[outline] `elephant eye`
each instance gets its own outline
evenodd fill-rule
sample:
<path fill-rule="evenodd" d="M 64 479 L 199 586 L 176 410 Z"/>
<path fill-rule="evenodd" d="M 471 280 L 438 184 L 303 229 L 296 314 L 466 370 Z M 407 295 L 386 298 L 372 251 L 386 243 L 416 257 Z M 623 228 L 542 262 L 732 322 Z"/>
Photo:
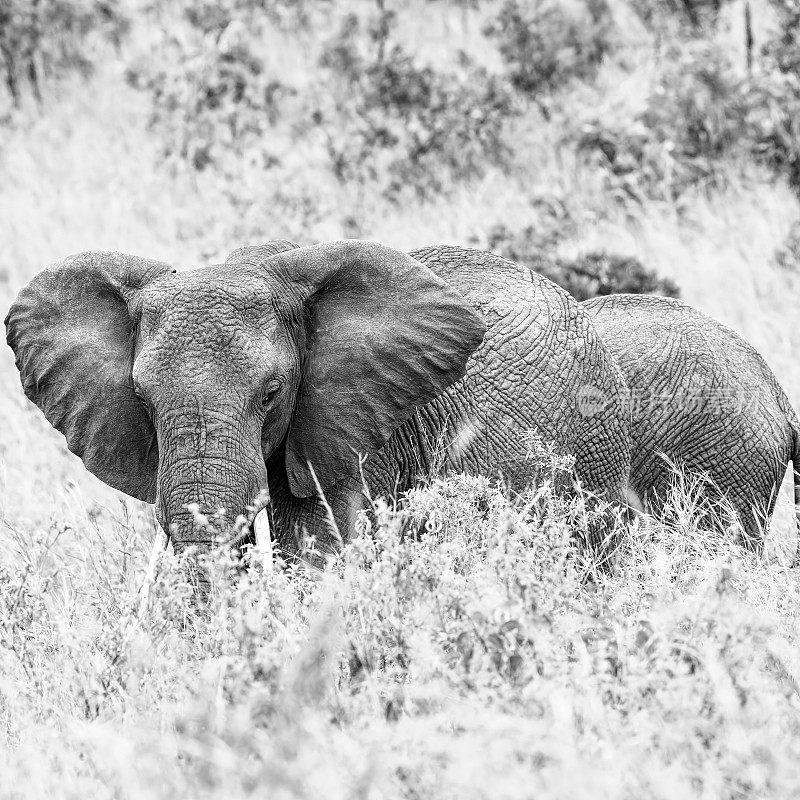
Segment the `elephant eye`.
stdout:
<path fill-rule="evenodd" d="M 260 403 L 263 408 L 267 408 L 271 406 L 277 397 L 282 387 L 281 381 L 271 380 L 263 387 L 260 399 Z"/>

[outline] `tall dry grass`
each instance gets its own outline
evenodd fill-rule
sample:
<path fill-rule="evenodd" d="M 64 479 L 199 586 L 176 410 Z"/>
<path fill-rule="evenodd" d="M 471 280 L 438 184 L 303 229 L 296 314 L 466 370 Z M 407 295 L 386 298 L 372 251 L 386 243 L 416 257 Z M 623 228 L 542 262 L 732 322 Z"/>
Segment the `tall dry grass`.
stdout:
<path fill-rule="evenodd" d="M 231 580 L 231 564 L 215 555 L 210 606 L 198 615 L 180 563 L 162 556 L 146 612 L 138 616 L 136 588 L 152 531 L 147 519 L 107 519 L 94 528 L 89 514 L 13 534 L 14 546 L 0 571 L 3 747 L 0 752 L 3 797 L 559 797 L 790 796 L 798 785 L 797 624 L 798 581 L 792 570 L 753 558 L 701 522 L 691 483 L 675 496 L 664 521 L 640 520 L 624 539 L 614 574 L 596 572 L 575 547 L 572 505 L 544 487 L 513 503 L 485 479 L 456 478 L 415 491 L 403 513 L 379 505 L 377 519 L 321 574 L 256 561 L 247 574 Z"/>

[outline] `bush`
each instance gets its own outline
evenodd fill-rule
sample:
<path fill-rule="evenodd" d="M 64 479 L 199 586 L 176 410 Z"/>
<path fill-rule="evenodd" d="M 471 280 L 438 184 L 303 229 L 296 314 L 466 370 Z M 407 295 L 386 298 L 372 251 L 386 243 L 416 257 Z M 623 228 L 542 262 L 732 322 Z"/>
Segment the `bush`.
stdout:
<path fill-rule="evenodd" d="M 774 257 L 778 266 L 789 271 L 800 271 L 800 221 L 795 221 L 790 230 L 788 235 L 780 248 L 776 250 Z"/>
<path fill-rule="evenodd" d="M 335 177 L 343 183 L 375 182 L 386 195 L 394 198 L 408 186 L 420 194 L 440 190 L 452 181 L 480 175 L 487 164 L 502 164 L 508 152 L 501 135 L 505 120 L 514 114 L 513 93 L 505 80 L 492 75 L 462 54 L 453 72 L 441 72 L 418 63 L 403 47 L 393 41 L 396 16 L 379 2 L 376 12 L 346 15 L 337 33 L 324 46 L 318 63 L 320 91 L 309 93 L 303 104 L 304 118 L 294 121 L 293 137 L 306 139 L 307 146 L 314 147 L 314 131 L 320 133 Z M 129 69 L 129 82 L 153 95 L 153 125 L 164 137 L 163 155 L 202 170 L 212 164 L 229 174 L 244 164 L 265 170 L 277 162 L 269 142 L 281 114 L 281 100 L 297 92 L 265 68 L 263 46 L 273 27 L 312 28 L 317 39 L 330 23 L 330 14 L 322 9 L 316 17 L 305 6 L 277 0 L 267 4 L 253 0 L 227 0 L 223 4 L 192 1 L 183 10 L 183 19 L 189 25 L 191 46 L 171 40 L 172 57 L 159 60 L 169 66 L 153 70 L 150 59 Z"/>
<path fill-rule="evenodd" d="M 324 132 L 334 174 L 341 182 L 378 182 L 387 196 L 396 197 L 408 186 L 422 196 L 443 189 L 448 183 L 481 175 L 487 164 L 503 164 L 509 151 L 502 137 L 504 122 L 515 114 L 513 95 L 504 80 L 475 65 L 465 53 L 460 54 L 457 72 L 441 72 L 420 64 L 399 45 L 390 41 L 396 21 L 394 13 L 380 10 L 376 18 L 364 20 L 352 13 L 346 17 L 336 37 L 326 47 L 320 62 L 335 90 L 329 104 L 316 110 L 314 119 Z"/>
<path fill-rule="evenodd" d="M 750 115 L 749 120 L 749 134 L 753 142 L 752 150 L 756 157 L 778 173 L 785 176 L 790 186 L 800 195 L 800 7 L 792 0 L 772 0 L 778 15 L 779 36 L 764 47 L 762 69 L 753 80 L 749 88 Z"/>
<path fill-rule="evenodd" d="M 276 162 L 270 148 L 270 130 L 277 120 L 279 101 L 295 91 L 265 70 L 260 50 L 274 7 L 246 0 L 230 0 L 224 3 L 191 2 L 183 10 L 183 17 L 189 26 L 192 44 L 188 47 L 174 40 L 168 45 L 172 53 L 158 61 L 166 66 L 154 70 L 149 59 L 128 68 L 128 79 L 131 84 L 150 93 L 153 101 L 151 124 L 163 136 L 162 152 L 165 158 L 187 162 L 199 171 L 214 163 L 225 174 L 235 173 L 235 166 L 245 165 L 268 168 Z"/>
<path fill-rule="evenodd" d="M 800 11 L 793 3 L 774 0 L 779 12 L 780 34 L 764 48 L 757 66 L 747 78 L 738 77 L 727 52 L 707 39 L 674 39 L 661 55 L 661 70 L 643 111 L 626 120 L 591 117 L 571 137 L 579 150 L 587 153 L 607 171 L 612 189 L 622 197 L 676 199 L 692 186 L 713 184 L 725 179 L 726 165 L 732 160 L 752 158 L 786 179 L 796 191 L 800 191 Z"/>
<path fill-rule="evenodd" d="M 307 0 L 181 0 L 183 17 L 197 30 L 205 34 L 220 36 L 232 22 L 237 21 L 250 25 L 254 24 L 260 29 L 264 21 L 268 21 L 280 27 L 286 26 L 292 29 L 308 26 L 309 22 Z M 154 8 L 159 6 L 158 0 L 153 1 Z"/>
<path fill-rule="evenodd" d="M 722 5 L 731 0 L 632 0 L 631 5 L 638 15 L 647 26 L 654 29 L 661 29 L 677 24 L 680 30 L 691 35 L 700 35 L 708 28 L 716 25 Z"/>
<path fill-rule="evenodd" d="M 778 20 L 777 28 L 778 32 L 777 38 L 769 41 L 764 47 L 764 56 L 781 72 L 787 74 L 800 74 L 800 7 L 795 0 L 770 0 L 771 5 L 777 14 Z"/>
<path fill-rule="evenodd" d="M 611 18 L 606 0 L 584 0 L 570 9 L 557 0 L 536 0 L 532 3 L 521 4 L 516 0 L 506 0 L 496 20 L 485 28 L 485 34 L 497 40 L 500 53 L 507 67 L 509 77 L 515 89 L 546 107 L 549 96 L 564 88 L 571 80 L 591 78 L 609 49 Z"/>
<path fill-rule="evenodd" d="M 559 258 L 555 260 L 556 271 L 550 277 L 579 300 L 584 300 L 592 297 L 619 293 L 656 294 L 671 297 L 679 297 L 680 293 L 679 287 L 670 279 L 660 277 L 652 270 L 646 267 L 636 258 L 612 254 L 591 252 L 572 260 Z"/>
<path fill-rule="evenodd" d="M 26 86 L 40 101 L 44 82 L 68 72 L 76 71 L 85 76 L 91 72 L 93 65 L 93 54 L 90 40 L 93 34 L 118 46 L 129 28 L 129 20 L 121 10 L 119 0 L 3 0 L 0 10 L 0 70 L 7 89 L 15 105 L 19 104 Z"/>
<path fill-rule="evenodd" d="M 612 186 L 638 199 L 644 196 L 664 197 L 674 200 L 690 187 L 719 180 L 721 175 L 719 168 L 725 157 L 746 151 L 748 126 L 751 104 L 742 81 L 735 77 L 728 56 L 714 45 L 699 41 L 674 46 L 665 53 L 662 71 L 642 112 L 625 124 L 596 118 L 585 123 L 575 138 L 578 149 L 592 154 L 608 172 Z"/>
<path fill-rule="evenodd" d="M 728 56 L 714 45 L 700 45 L 665 53 L 666 68 L 648 103 L 641 120 L 673 159 L 679 179 L 684 171 L 683 180 L 692 181 L 713 175 L 713 163 L 734 148 L 742 134 L 742 123 L 747 113 L 747 107 L 741 94 L 741 84 L 734 75 Z"/>
<path fill-rule="evenodd" d="M 487 247 L 510 260 L 526 265 L 563 288 L 578 300 L 583 300 L 597 296 L 619 293 L 656 294 L 679 298 L 680 288 L 670 279 L 662 278 L 635 258 L 603 253 L 589 253 L 575 259 L 553 258 L 546 256 L 540 245 L 540 237 L 532 226 L 516 234 L 499 224 L 489 232 Z"/>
<path fill-rule="evenodd" d="M 748 133 L 751 151 L 757 160 L 771 168 L 777 174 L 783 176 L 794 191 L 800 195 L 800 74 L 793 73 L 763 74 L 749 89 Z"/>

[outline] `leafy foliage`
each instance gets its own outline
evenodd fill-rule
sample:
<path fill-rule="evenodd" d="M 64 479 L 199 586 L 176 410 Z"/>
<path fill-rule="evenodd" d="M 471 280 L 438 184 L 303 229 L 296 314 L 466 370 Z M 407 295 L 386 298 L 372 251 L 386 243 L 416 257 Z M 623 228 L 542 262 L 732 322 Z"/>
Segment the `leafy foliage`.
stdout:
<path fill-rule="evenodd" d="M 529 3 L 521 3 L 516 0 L 506 0 L 495 20 L 485 27 L 486 34 L 497 41 L 499 51 L 505 62 L 512 85 L 520 92 L 544 105 L 551 94 L 564 89 L 572 79 L 590 79 L 610 47 L 611 17 L 606 0 L 586 0 L 573 4 L 567 4 L 553 0 L 535 0 Z"/>
<path fill-rule="evenodd" d="M 646 267 L 636 258 L 612 254 L 592 252 L 573 259 L 556 258 L 555 269 L 551 278 L 578 299 L 582 300 L 590 297 L 620 293 L 655 294 L 672 297 L 680 297 L 680 289 L 671 279 L 658 276 L 653 270 Z"/>
<path fill-rule="evenodd" d="M 576 138 L 577 149 L 590 153 L 608 172 L 611 185 L 628 197 L 659 196 L 674 200 L 688 188 L 699 183 L 707 184 L 719 178 L 719 165 L 724 158 L 742 151 L 747 145 L 748 122 L 751 106 L 743 83 L 732 70 L 728 56 L 717 46 L 702 40 L 675 44 L 664 55 L 661 72 L 642 112 L 628 120 L 593 119 L 584 123 Z"/>
<path fill-rule="evenodd" d="M 184 7 L 183 14 L 193 35 L 193 46 L 188 47 L 173 40 L 170 55 L 155 68 L 148 58 L 128 68 L 128 82 L 150 92 L 153 102 L 152 123 L 161 135 L 163 154 L 168 159 L 186 161 L 199 171 L 214 163 L 224 173 L 234 175 L 239 168 L 267 169 L 276 162 L 270 148 L 270 131 L 278 118 L 280 100 L 293 93 L 293 89 L 267 70 L 260 50 L 269 25 L 279 6 L 278 2 L 266 5 L 248 0 L 230 0 L 226 3 L 193 2 Z"/>
<path fill-rule="evenodd" d="M 776 174 L 784 176 L 790 186 L 800 196 L 800 73 L 790 72 L 766 75 L 751 90 L 751 108 L 748 120 L 751 151 L 754 157 L 774 170 Z"/>
<path fill-rule="evenodd" d="M 632 0 L 632 6 L 639 16 L 649 27 L 659 30 L 676 26 L 685 33 L 700 36 L 717 23 L 721 9 L 729 0 Z"/>
<path fill-rule="evenodd" d="M 793 0 L 770 0 L 771 5 L 777 15 L 777 37 L 767 42 L 764 48 L 766 57 L 783 73 L 791 73 L 798 74 L 800 70 L 800 6 Z"/>
<path fill-rule="evenodd" d="M 212 164 L 229 176 L 244 170 L 267 170 L 280 162 L 274 142 L 276 125 L 290 123 L 297 146 L 312 150 L 322 144 L 332 173 L 339 182 L 362 191 L 368 184 L 393 200 L 405 192 L 424 197 L 442 193 L 455 184 L 481 177 L 489 167 L 509 168 L 517 156 L 506 137 L 509 125 L 533 103 L 550 119 L 569 87 L 591 83 L 606 56 L 614 50 L 618 31 L 607 0 L 539 0 L 528 4 L 506 0 L 482 30 L 502 57 L 503 71 L 495 74 L 470 54 L 459 51 L 451 66 L 431 65 L 410 49 L 400 34 L 400 11 L 379 0 L 337 17 L 325 3 L 183 0 L 182 19 L 190 35 L 168 39 L 169 56 L 154 66 L 149 58 L 129 69 L 131 83 L 148 91 L 153 100 L 153 127 L 161 133 L 164 155 L 200 170 Z M 727 163 L 756 160 L 800 186 L 800 79 L 796 70 L 798 14 L 791 3 L 773 0 L 782 22 L 778 36 L 766 45 L 755 70 L 744 78 L 732 68 L 730 48 L 706 34 L 713 26 L 723 2 L 664 2 L 632 5 L 647 24 L 659 29 L 655 44 L 658 68 L 642 108 L 631 115 L 586 114 L 564 118 L 565 142 L 605 174 L 611 195 L 623 202 L 651 197 L 675 201 L 693 186 L 709 186 L 725 178 Z M 278 29 L 302 41 L 322 41 L 314 91 L 298 90 L 283 71 L 268 65 L 264 46 Z M 339 28 L 329 39 L 326 33 L 335 19 Z"/>
<path fill-rule="evenodd" d="M 795 221 L 791 228 L 787 237 L 780 248 L 778 248 L 775 254 L 775 262 L 783 269 L 800 272 L 800 221 Z"/>
<path fill-rule="evenodd" d="M 448 182 L 482 174 L 487 164 L 503 162 L 508 150 L 501 137 L 505 120 L 514 114 L 513 97 L 505 82 L 461 55 L 457 71 L 445 72 L 420 63 L 392 38 L 397 16 L 378 3 L 376 11 L 345 14 L 337 33 L 325 44 L 318 62 L 322 89 L 300 102 L 308 118 L 295 124 L 295 135 L 307 146 L 312 146 L 314 129 L 322 133 L 331 168 L 337 180 L 348 183 L 377 182 L 388 196 L 395 197 L 408 186 L 421 194 L 441 190 Z M 329 16 L 318 9 L 317 16 L 279 0 L 266 4 L 243 0 L 214 4 L 196 1 L 185 5 L 182 17 L 192 33 L 192 48 L 173 41 L 172 55 L 161 68 L 154 70 L 148 59 L 128 70 L 131 83 L 148 91 L 153 99 L 153 126 L 162 133 L 166 157 L 187 161 L 198 170 L 213 164 L 232 175 L 235 167 L 265 169 L 277 163 L 269 141 L 281 113 L 281 100 L 297 95 L 297 90 L 265 66 L 264 43 L 278 25 L 296 32 L 314 21 L 316 35 L 322 38 Z"/>
<path fill-rule="evenodd" d="M 513 98 L 504 81 L 475 65 L 466 54 L 460 53 L 458 71 L 444 72 L 420 65 L 402 46 L 391 41 L 396 19 L 394 12 L 381 11 L 376 18 L 366 21 L 353 14 L 346 17 L 337 36 L 326 46 L 321 62 L 336 87 L 335 103 L 315 111 L 315 121 L 324 129 L 331 162 L 337 178 L 344 182 L 384 181 L 384 191 L 393 198 L 409 186 L 422 195 L 442 190 L 448 183 L 481 175 L 488 164 L 502 164 L 509 151 L 502 137 L 504 122 L 514 114 Z"/>
<path fill-rule="evenodd" d="M 778 36 L 767 43 L 764 49 L 762 70 L 754 82 L 751 91 L 750 135 L 753 141 L 752 149 L 755 155 L 774 169 L 780 174 L 785 175 L 790 186 L 800 195 L 800 7 L 791 0 L 772 0 L 778 15 Z"/>
<path fill-rule="evenodd" d="M 783 71 L 779 64 L 791 64 L 791 47 L 767 47 L 759 69 L 748 77 L 738 77 L 731 64 L 729 54 L 705 39 L 673 43 L 665 52 L 659 76 L 642 112 L 629 119 L 588 118 L 573 136 L 578 150 L 586 153 L 607 172 L 610 186 L 620 197 L 640 200 L 646 196 L 677 200 L 689 187 L 710 185 L 723 179 L 729 161 L 753 160 L 771 168 L 777 174 L 783 176 L 796 191 L 800 188 L 800 74 L 791 69 Z"/>
<path fill-rule="evenodd" d="M 0 73 L 15 104 L 20 102 L 26 86 L 37 98 L 41 99 L 43 83 L 61 74 L 74 71 L 87 75 L 93 67 L 93 56 L 90 38 L 94 33 L 100 38 L 118 45 L 128 30 L 129 20 L 121 9 L 119 0 L 4 0 L 0 7 Z"/>
<path fill-rule="evenodd" d="M 502 224 L 489 230 L 487 247 L 509 259 L 526 265 L 563 288 L 578 300 L 584 300 L 595 296 L 620 293 L 657 294 L 673 297 L 680 297 L 679 287 L 670 279 L 662 278 L 635 258 L 604 253 L 589 253 L 574 259 L 568 259 L 550 256 L 547 250 L 542 248 L 539 232 L 532 225 L 515 234 Z"/>
<path fill-rule="evenodd" d="M 206 35 L 210 34 L 216 37 L 221 36 L 232 22 L 239 22 L 246 25 L 260 24 L 267 20 L 278 26 L 286 25 L 293 28 L 301 28 L 308 23 L 307 7 L 311 4 L 305 0 L 181 0 L 182 13 L 191 26 Z M 159 3 L 155 0 L 154 7 Z"/>

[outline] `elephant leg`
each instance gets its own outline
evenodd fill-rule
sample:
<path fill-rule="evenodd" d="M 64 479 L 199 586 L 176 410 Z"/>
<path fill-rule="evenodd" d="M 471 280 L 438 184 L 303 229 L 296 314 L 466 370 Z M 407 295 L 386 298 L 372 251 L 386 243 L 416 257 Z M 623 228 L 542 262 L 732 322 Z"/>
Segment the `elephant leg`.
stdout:
<path fill-rule="evenodd" d="M 640 510 L 639 498 L 630 483 L 630 434 L 621 415 L 614 413 L 606 413 L 587 418 L 584 422 L 575 447 L 575 470 L 583 488 L 596 496 L 599 501 L 610 503 L 611 507 L 599 517 L 592 513 L 587 521 L 585 534 L 589 548 L 602 564 L 607 563 L 620 544 L 620 514 L 625 519 L 632 511 Z M 588 510 L 593 511 L 597 503 L 590 501 Z"/>
<path fill-rule="evenodd" d="M 736 512 L 743 531 L 738 538 L 740 545 L 760 556 L 763 551 L 769 515 L 756 504 L 746 504 L 744 505 L 735 505 Z"/>
<path fill-rule="evenodd" d="M 739 490 L 731 499 L 743 531 L 739 538 L 740 544 L 759 555 L 763 552 L 767 533 L 785 472 L 785 467 L 782 463 L 775 467 L 775 454 L 771 453 L 764 459 L 763 467 L 752 477 L 753 483 L 747 491 Z"/>
<path fill-rule="evenodd" d="M 635 442 L 631 470 L 632 475 L 631 484 L 634 492 L 641 502 L 643 509 L 646 513 L 658 516 L 663 512 L 665 504 L 670 495 L 675 477 L 671 465 L 660 455 L 644 450 Z"/>
<path fill-rule="evenodd" d="M 630 493 L 627 464 L 606 464 L 599 473 L 592 468 L 597 464 L 596 455 L 587 461 L 581 461 L 580 452 L 576 457 L 576 473 L 583 488 L 590 494 L 586 499 L 586 517 L 583 525 L 586 544 L 602 568 L 611 565 L 611 558 L 621 543 L 619 522 L 630 514 L 631 507 L 628 500 Z M 603 502 L 611 505 L 601 512 Z"/>
<path fill-rule="evenodd" d="M 319 490 L 316 497 L 296 498 L 291 494 L 283 470 L 270 468 L 269 475 L 273 529 L 270 534 L 273 547 L 285 556 L 292 558 L 302 556 L 316 566 L 322 566 L 328 556 L 339 551 L 344 541 L 348 541 L 354 533 L 359 512 L 367 506 L 360 478 L 355 476 L 347 479 L 325 491 Z M 308 539 L 313 539 L 313 546 L 309 550 Z"/>

